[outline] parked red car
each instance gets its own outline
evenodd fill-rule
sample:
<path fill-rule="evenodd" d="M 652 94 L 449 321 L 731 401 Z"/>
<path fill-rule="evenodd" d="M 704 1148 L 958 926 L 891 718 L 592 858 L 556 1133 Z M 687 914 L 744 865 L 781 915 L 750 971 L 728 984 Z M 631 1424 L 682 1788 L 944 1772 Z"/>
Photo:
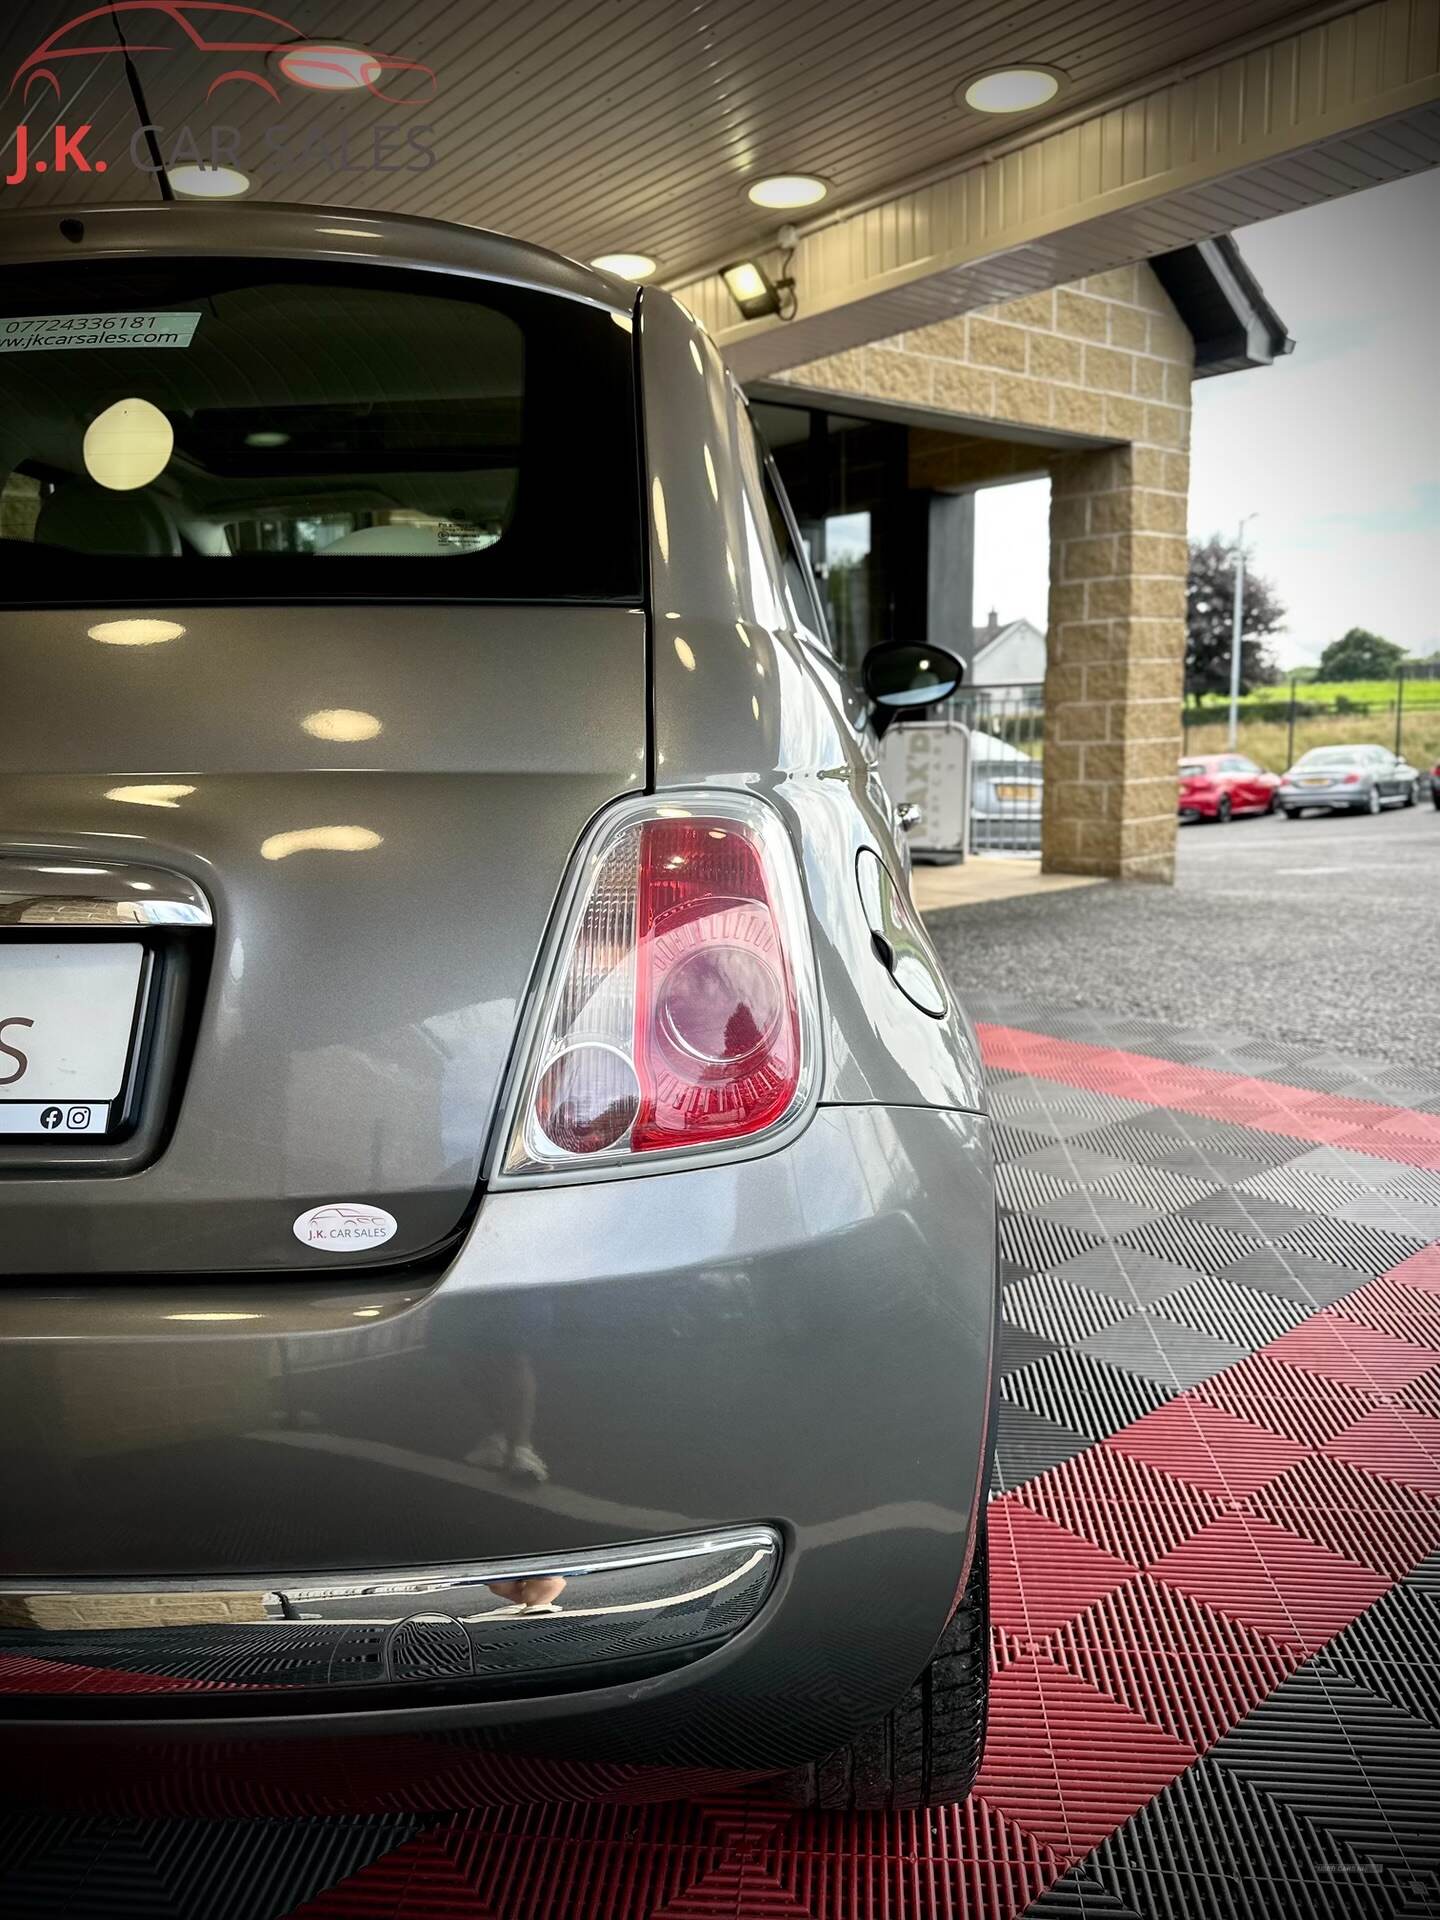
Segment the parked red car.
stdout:
<path fill-rule="evenodd" d="M 1440 760 L 1437 760 L 1431 771 L 1431 796 L 1435 809 L 1440 810 Z"/>
<path fill-rule="evenodd" d="M 1208 819 L 1224 823 L 1239 814 L 1268 814 L 1275 810 L 1280 778 L 1241 755 L 1231 753 L 1187 758 L 1180 763 L 1178 810 L 1181 819 Z"/>

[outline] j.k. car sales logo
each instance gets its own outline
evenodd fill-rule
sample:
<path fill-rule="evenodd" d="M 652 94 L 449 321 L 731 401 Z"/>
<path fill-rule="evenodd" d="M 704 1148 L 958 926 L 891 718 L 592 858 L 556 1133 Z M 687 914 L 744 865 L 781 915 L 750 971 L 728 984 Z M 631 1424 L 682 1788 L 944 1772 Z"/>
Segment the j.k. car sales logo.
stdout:
<path fill-rule="evenodd" d="M 128 144 L 130 164 L 153 175 L 180 168 L 248 173 L 251 168 L 324 167 L 343 173 L 424 171 L 435 161 L 430 128 L 405 121 L 368 127 L 363 140 L 308 132 L 298 137 L 282 122 L 287 92 L 364 93 L 395 109 L 410 110 L 434 98 L 438 86 L 433 68 L 405 56 L 313 39 L 279 16 L 220 0 L 114 0 L 71 18 L 40 42 L 13 72 L 6 104 L 21 116 L 13 128 L 13 165 L 0 178 L 7 187 L 20 187 L 34 175 L 105 173 L 114 159 L 93 151 L 93 126 L 66 114 L 65 102 L 112 65 L 123 80 L 129 67 L 142 81 L 157 62 L 181 60 L 205 79 L 205 104 L 223 112 L 226 100 L 251 105 L 259 95 L 274 104 L 274 117 L 246 131 L 229 124 L 138 125 Z"/>

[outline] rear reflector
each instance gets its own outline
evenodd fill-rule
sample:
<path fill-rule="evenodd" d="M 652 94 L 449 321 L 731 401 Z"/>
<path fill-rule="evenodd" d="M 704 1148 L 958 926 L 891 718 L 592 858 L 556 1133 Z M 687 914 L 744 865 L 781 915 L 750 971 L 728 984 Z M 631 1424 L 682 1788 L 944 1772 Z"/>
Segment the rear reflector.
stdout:
<path fill-rule="evenodd" d="M 582 858 L 550 963 L 544 999 L 528 1039 L 500 1177 L 622 1168 L 660 1156 L 718 1149 L 769 1135 L 802 1108 L 814 1075 L 818 1026 L 812 954 L 794 855 L 782 824 L 769 805 L 748 796 L 704 794 L 693 804 L 630 802 L 610 816 Z"/>

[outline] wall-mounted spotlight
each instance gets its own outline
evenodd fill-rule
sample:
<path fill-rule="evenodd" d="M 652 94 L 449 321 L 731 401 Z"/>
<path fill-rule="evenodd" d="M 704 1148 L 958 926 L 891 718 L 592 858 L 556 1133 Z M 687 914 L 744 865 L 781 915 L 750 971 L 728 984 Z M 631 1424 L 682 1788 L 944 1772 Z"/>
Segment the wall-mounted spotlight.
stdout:
<path fill-rule="evenodd" d="M 789 276 L 773 280 L 758 261 L 752 257 L 721 268 L 721 276 L 732 298 L 746 321 L 785 313 L 787 297 L 793 295 L 794 281 Z"/>

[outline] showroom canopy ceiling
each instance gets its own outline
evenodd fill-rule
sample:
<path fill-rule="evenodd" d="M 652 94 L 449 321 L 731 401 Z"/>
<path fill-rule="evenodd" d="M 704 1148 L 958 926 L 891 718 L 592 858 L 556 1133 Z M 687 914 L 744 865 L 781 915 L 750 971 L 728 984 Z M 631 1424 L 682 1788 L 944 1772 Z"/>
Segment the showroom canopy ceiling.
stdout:
<path fill-rule="evenodd" d="M 278 0 L 264 11 L 232 0 L 21 0 L 0 23 L 0 207 L 160 199 L 164 185 L 459 220 L 529 238 L 581 259 L 621 253 L 648 256 L 657 278 L 681 290 L 747 378 L 1024 290 L 1159 252 L 1440 162 L 1440 13 L 1432 0 L 1340 0 L 1304 7 L 1272 0 L 770 0 Z M 742 318 L 714 269 L 756 255 L 778 276 L 777 229 L 796 219 L 794 324 Z M 779 174 L 814 175 L 821 198 L 796 214 L 753 204 L 751 189 Z M 971 97 L 1013 98 L 1044 100 L 1014 112 L 979 112 Z"/>
<path fill-rule="evenodd" d="M 853 206 L 1015 133 L 1224 50 L 1297 12 L 1286 0 L 1031 0 L 598 0 L 279 0 L 264 9 L 118 0 L 111 19 L 90 0 L 22 0 L 0 29 L 0 87 L 65 24 L 45 66 L 61 85 L 35 80 L 26 112 L 33 154 L 53 118 L 94 123 L 86 147 L 108 162 L 104 176 L 51 166 L 10 190 L 12 201 L 155 198 L 158 185 L 128 151 L 138 123 L 120 54 L 65 52 L 126 39 L 163 158 L 209 157 L 213 132 L 259 195 L 445 217 L 511 232 L 583 258 L 625 249 L 654 257 L 669 280 L 756 246 L 783 217 L 751 205 L 745 189 L 763 175 L 801 171 L 826 180 L 828 206 Z M 295 83 L 262 47 L 299 40 L 336 43 L 431 69 L 435 91 L 415 69 L 392 68 L 376 82 L 395 104 L 362 89 L 330 91 Z M 963 89 L 984 72 L 1037 64 L 1057 71 L 1058 93 L 1042 109 L 997 117 L 967 106 Z M 0 116 L 7 139 L 23 105 L 24 75 Z"/>

